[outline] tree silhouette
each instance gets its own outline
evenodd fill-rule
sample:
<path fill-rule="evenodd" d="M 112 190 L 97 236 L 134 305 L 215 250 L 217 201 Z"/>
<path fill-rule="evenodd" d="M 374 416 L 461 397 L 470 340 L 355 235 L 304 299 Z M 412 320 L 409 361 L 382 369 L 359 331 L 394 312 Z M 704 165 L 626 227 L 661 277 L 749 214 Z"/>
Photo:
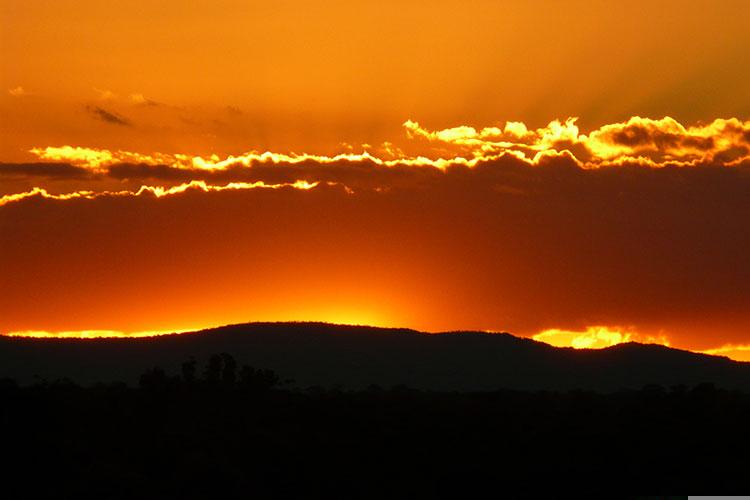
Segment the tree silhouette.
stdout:
<path fill-rule="evenodd" d="M 236 381 L 236 372 L 237 364 L 233 357 L 227 353 L 222 353 L 221 358 L 223 365 L 221 375 L 221 381 L 223 385 L 230 387 L 234 385 Z"/>
<path fill-rule="evenodd" d="M 204 382 L 210 385 L 216 385 L 220 381 L 222 372 L 222 368 L 223 364 L 221 355 L 215 354 L 210 357 L 207 365 L 204 371 L 203 378 Z"/>
<path fill-rule="evenodd" d="M 244 364 L 240 372 L 240 386 L 247 391 L 256 392 L 262 392 L 270 390 L 277 386 L 279 384 L 280 380 L 279 376 L 272 370 L 268 369 L 255 369 L 252 367 Z"/>
<path fill-rule="evenodd" d="M 163 369 L 159 367 L 155 367 L 148 370 L 141 375 L 139 379 L 139 387 L 147 392 L 164 392 L 168 389 L 169 383 L 169 378 Z"/>
<path fill-rule="evenodd" d="M 191 387 L 195 385 L 196 380 L 197 362 L 195 358 L 191 356 L 187 361 L 183 362 L 181 366 L 182 378 L 183 381 L 186 385 Z"/>

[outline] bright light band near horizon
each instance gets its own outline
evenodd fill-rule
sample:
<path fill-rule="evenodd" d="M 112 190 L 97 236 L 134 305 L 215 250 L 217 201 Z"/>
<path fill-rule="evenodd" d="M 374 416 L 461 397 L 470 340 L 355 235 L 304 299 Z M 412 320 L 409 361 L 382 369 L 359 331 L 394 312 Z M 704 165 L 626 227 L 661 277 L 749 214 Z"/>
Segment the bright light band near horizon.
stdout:
<path fill-rule="evenodd" d="M 60 339 L 79 339 L 84 340 L 89 339 L 126 338 L 146 338 L 169 335 L 175 335 L 195 332 L 199 330 L 189 329 L 183 329 L 179 330 L 161 330 L 130 332 L 126 332 L 113 330 L 88 330 L 52 332 L 36 330 L 18 331 L 4 333 L 0 333 L 0 336 L 19 338 Z"/>
<path fill-rule="evenodd" d="M 625 343 L 653 344 L 673 347 L 665 335 L 656 336 L 641 335 L 631 328 L 599 326 L 591 326 L 582 331 L 577 331 L 558 329 L 547 329 L 530 337 L 536 341 L 560 348 L 587 349 L 602 349 Z M 87 330 L 54 332 L 37 330 L 19 331 L 0 333 L 0 336 L 17 338 L 52 339 L 74 339 L 81 340 L 104 339 L 139 339 L 163 336 L 196 333 L 200 331 L 218 327 L 207 327 L 205 328 L 169 330 L 157 330 L 130 332 L 111 330 Z M 727 344 L 716 348 L 690 351 L 697 353 L 727 357 L 736 361 L 750 362 L 750 345 Z M 490 334 L 499 332 L 484 332 Z"/>

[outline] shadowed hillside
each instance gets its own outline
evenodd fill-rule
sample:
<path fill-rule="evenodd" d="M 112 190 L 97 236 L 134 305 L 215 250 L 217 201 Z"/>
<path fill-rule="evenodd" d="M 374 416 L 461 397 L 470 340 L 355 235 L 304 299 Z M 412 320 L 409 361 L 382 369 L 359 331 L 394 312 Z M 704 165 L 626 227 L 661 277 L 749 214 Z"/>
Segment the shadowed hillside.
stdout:
<path fill-rule="evenodd" d="M 298 387 L 320 386 L 356 389 L 375 384 L 385 387 L 400 385 L 429 390 L 492 390 L 500 388 L 565 390 L 578 389 L 609 391 L 625 388 L 640 388 L 647 384 L 674 385 L 693 385 L 708 382 L 731 389 L 750 390 L 750 364 L 655 345 L 625 344 L 602 350 L 564 349 L 507 334 L 464 332 L 426 334 L 406 329 L 389 329 L 316 323 L 253 323 L 216 328 L 194 333 L 135 339 L 50 339 L 0 338 L 0 377 L 10 377 L 22 383 L 68 378 L 78 383 L 124 381 L 133 385 L 143 371 L 158 365 L 169 371 L 177 371 L 184 360 L 192 356 L 203 359 L 216 352 L 229 352 L 239 363 L 266 367 L 294 380 Z"/>

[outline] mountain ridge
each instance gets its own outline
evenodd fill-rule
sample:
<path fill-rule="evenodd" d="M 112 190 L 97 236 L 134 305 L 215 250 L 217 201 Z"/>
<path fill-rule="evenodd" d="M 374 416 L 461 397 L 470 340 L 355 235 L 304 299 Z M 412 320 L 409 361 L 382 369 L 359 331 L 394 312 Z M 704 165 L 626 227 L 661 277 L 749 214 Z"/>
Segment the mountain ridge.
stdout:
<path fill-rule="evenodd" d="M 119 381 L 135 384 L 141 372 L 157 365 L 172 373 L 178 373 L 181 363 L 192 356 L 203 364 L 212 353 L 228 352 L 240 363 L 276 370 L 283 378 L 294 378 L 296 387 L 320 386 L 359 389 L 373 384 L 383 386 L 404 385 L 419 389 L 445 391 L 484 391 L 500 389 L 537 390 L 584 390 L 611 391 L 640 388 L 648 384 L 689 386 L 706 382 L 730 389 L 750 390 L 750 363 L 737 362 L 725 357 L 692 352 L 655 344 L 625 343 L 602 349 L 561 348 L 505 332 L 455 331 L 428 333 L 406 328 L 392 328 L 312 322 L 256 322 L 220 326 L 202 330 L 143 338 L 68 339 L 9 337 L 0 337 L 0 377 L 13 378 L 22 383 L 67 378 L 82 384 Z"/>

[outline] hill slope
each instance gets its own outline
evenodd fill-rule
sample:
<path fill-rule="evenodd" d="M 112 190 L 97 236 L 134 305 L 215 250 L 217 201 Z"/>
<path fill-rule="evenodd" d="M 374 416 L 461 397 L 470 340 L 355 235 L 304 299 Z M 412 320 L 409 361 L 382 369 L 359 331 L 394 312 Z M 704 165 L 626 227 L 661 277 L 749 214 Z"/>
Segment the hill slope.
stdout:
<path fill-rule="evenodd" d="M 652 383 L 666 386 L 712 382 L 721 387 L 750 390 L 750 363 L 737 363 L 727 358 L 698 354 L 655 345 L 625 344 L 602 350 L 578 350 L 558 348 L 508 334 L 465 332 L 427 334 L 405 329 L 390 329 L 317 323 L 252 323 L 223 327 L 192 333 L 140 339 L 52 339 L 0 338 L 0 377 L 11 377 L 25 384 L 40 379 L 69 378 L 79 383 L 119 381 L 135 383 L 142 371 L 157 365 L 177 374 L 182 362 L 193 355 L 202 365 L 211 354 L 228 351 L 241 364 L 273 369 L 284 378 L 292 378 L 299 387 L 315 386 L 361 388 L 374 383 L 386 387 L 402 384 L 419 389 L 442 390 L 546 389 L 551 390 L 586 389 L 609 391 L 624 388 L 639 388 Z"/>

